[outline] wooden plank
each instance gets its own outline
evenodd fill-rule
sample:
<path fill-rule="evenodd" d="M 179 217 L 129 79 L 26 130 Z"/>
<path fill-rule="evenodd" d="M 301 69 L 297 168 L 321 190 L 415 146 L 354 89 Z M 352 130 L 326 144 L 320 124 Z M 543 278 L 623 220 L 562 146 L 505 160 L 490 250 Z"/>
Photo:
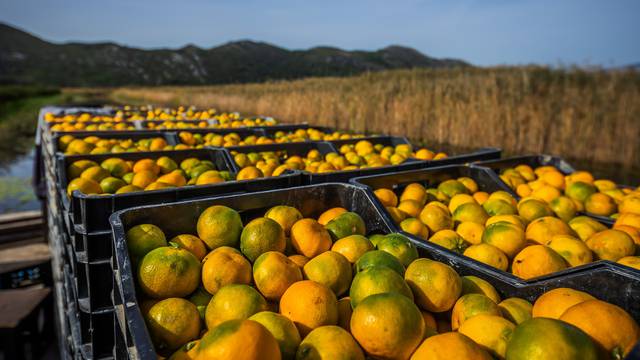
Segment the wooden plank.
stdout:
<path fill-rule="evenodd" d="M 33 312 L 44 299 L 50 294 L 51 290 L 50 288 L 38 288 L 34 289 L 27 289 L 5 290 L 0 290 L 0 313 L 4 315 L 0 317 L 0 329 L 11 329 L 17 327 L 23 319 Z"/>
<path fill-rule="evenodd" d="M 43 238 L 42 231 L 36 230 L 37 231 L 32 231 L 21 233 L 12 234 L 5 236 L 0 236 L 0 248 L 12 247 L 14 243 L 37 238 Z"/>
<path fill-rule="evenodd" d="M 44 238 L 44 234 L 39 233 L 29 237 L 25 237 L 24 239 L 15 241 L 8 243 L 4 243 L 0 240 L 0 251 L 11 248 L 20 247 L 27 245 L 32 244 L 46 243 L 46 239 Z M 0 239 L 3 237 L 0 235 Z"/>
<path fill-rule="evenodd" d="M 0 246 L 22 240 L 35 238 L 44 236 L 45 223 L 41 211 L 27 211 L 25 212 L 12 213 L 0 215 Z"/>
<path fill-rule="evenodd" d="M 37 243 L 33 244 L 25 244 L 21 246 L 13 247 L 1 250 L 0 251 L 0 264 L 10 262 L 20 261 L 43 260 L 48 260 L 50 256 L 49 253 L 49 248 L 47 244 L 43 243 Z"/>
<path fill-rule="evenodd" d="M 39 229 L 34 231 L 24 232 L 25 233 L 12 234 L 5 236 L 0 236 L 0 249 L 8 248 L 9 247 L 13 247 L 15 243 L 20 243 L 24 241 L 33 242 L 45 242 L 44 235 Z"/>
<path fill-rule="evenodd" d="M 35 229 L 42 228 L 43 224 L 43 220 L 41 217 L 39 218 L 3 223 L 0 223 L 0 232 L 4 233 L 9 232 L 18 232 L 24 229 Z"/>
<path fill-rule="evenodd" d="M 36 243 L 34 244 L 25 244 L 21 246 L 13 247 L 0 250 L 0 273 L 5 273 L 27 267 L 33 266 L 47 262 L 51 258 L 48 245 L 45 243 Z"/>
<path fill-rule="evenodd" d="M 48 259 L 44 260 L 38 260 L 20 261 L 0 264 L 0 274 L 4 274 L 16 271 L 22 269 L 31 268 L 36 266 L 41 265 L 49 261 Z"/>
<path fill-rule="evenodd" d="M 8 223 L 17 221 L 34 219 L 38 218 L 42 218 L 42 214 L 40 210 L 33 210 L 31 211 L 17 212 L 4 214 L 0 214 L 0 224 L 4 223 Z"/>

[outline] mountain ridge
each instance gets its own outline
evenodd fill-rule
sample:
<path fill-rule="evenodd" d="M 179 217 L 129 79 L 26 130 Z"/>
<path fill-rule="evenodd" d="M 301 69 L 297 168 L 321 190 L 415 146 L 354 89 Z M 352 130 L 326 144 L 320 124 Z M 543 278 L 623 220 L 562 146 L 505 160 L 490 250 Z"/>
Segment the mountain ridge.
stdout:
<path fill-rule="evenodd" d="M 260 82 L 283 79 L 293 79 L 314 76 L 348 76 L 370 71 L 405 68 L 470 66 L 465 61 L 454 59 L 439 59 L 427 56 L 414 49 L 398 45 L 391 45 L 375 51 L 345 50 L 329 46 L 318 46 L 304 50 L 290 50 L 265 42 L 243 39 L 205 48 L 190 44 L 177 48 L 144 49 L 127 46 L 108 41 L 92 43 L 76 42 L 53 43 L 7 24 L 0 23 L 0 83 L 25 84 L 38 84 L 54 86 L 115 86 L 138 85 L 194 85 Z"/>

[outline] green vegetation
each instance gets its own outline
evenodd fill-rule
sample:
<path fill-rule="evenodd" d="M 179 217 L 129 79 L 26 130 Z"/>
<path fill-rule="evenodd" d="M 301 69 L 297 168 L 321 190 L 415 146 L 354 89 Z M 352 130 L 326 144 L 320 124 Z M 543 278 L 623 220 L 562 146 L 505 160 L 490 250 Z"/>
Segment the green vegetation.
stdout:
<path fill-rule="evenodd" d="M 31 187 L 31 179 L 11 176 L 2 176 L 0 179 L 0 213 L 9 212 L 19 210 L 26 206 L 31 202 L 35 202 L 36 198 Z"/>
<path fill-rule="evenodd" d="M 0 87 L 0 213 L 19 210 L 31 209 L 38 206 L 31 185 L 31 165 L 27 162 L 21 161 L 17 169 L 15 165 L 21 157 L 28 154 L 34 147 L 34 138 L 36 131 L 39 110 L 44 106 L 51 105 L 85 102 L 102 93 L 79 91 L 62 91 L 54 88 L 33 86 L 6 85 Z"/>
<path fill-rule="evenodd" d="M 19 169 L 20 174 L 5 175 L 6 169 L 17 159 L 21 156 L 29 153 L 33 147 L 39 109 L 43 106 L 60 102 L 65 98 L 58 89 L 44 87 L 8 85 L 9 86 L 0 86 L 0 175 L 0 213 L 33 208 L 37 206 L 36 199 L 31 186 L 31 173 L 25 176 L 21 174 L 29 170 Z"/>
<path fill-rule="evenodd" d="M 0 104 L 3 104 L 13 100 L 17 100 L 32 97 L 40 97 L 50 95 L 55 95 L 60 93 L 60 89 L 49 87 L 35 86 L 13 85 L 5 85 L 0 87 Z"/>
<path fill-rule="evenodd" d="M 33 147 L 38 115 L 39 109 L 44 106 L 61 102 L 67 98 L 61 94 L 59 90 L 46 88 L 17 86 L 2 86 L 0 89 L 0 166 L 5 166 L 19 156 L 28 153 Z"/>
<path fill-rule="evenodd" d="M 5 167 L 19 156 L 27 154 L 34 147 L 34 138 L 36 131 L 39 110 L 46 105 L 79 104 L 90 102 L 100 103 L 106 101 L 99 99 L 104 95 L 104 91 L 88 90 L 61 90 L 56 88 L 32 86 L 4 85 L 0 87 L 0 168 Z"/>

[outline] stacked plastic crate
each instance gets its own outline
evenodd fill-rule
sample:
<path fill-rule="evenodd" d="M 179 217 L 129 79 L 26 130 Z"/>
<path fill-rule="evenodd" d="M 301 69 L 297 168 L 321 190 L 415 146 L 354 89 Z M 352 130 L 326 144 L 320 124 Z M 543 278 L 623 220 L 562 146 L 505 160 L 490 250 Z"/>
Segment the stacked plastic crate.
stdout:
<path fill-rule="evenodd" d="M 410 160 L 400 165 L 323 174 L 314 174 L 307 172 L 289 171 L 280 176 L 241 181 L 230 181 L 219 184 L 110 195 L 93 196 L 80 193 L 67 194 L 68 178 L 66 168 L 76 160 L 91 160 L 99 163 L 111 156 L 133 161 L 144 158 L 156 159 L 162 156 L 168 156 L 177 161 L 192 157 L 205 158 L 215 163 L 218 169 L 229 171 L 233 176 L 239 169 L 230 152 L 253 152 L 278 151 L 293 155 L 304 156 L 313 148 L 324 154 L 338 151 L 337 147 L 354 141 L 338 141 L 334 144 L 328 142 L 312 141 L 228 148 L 203 147 L 185 150 L 107 154 L 64 155 L 60 150 L 59 141 L 65 134 L 77 138 L 96 137 L 104 139 L 128 139 L 135 140 L 160 137 L 170 146 L 182 143 L 178 131 L 187 131 L 204 136 L 208 133 L 225 134 L 233 133 L 244 137 L 253 135 L 272 138 L 277 134 L 309 129 L 308 125 L 277 125 L 229 129 L 218 126 L 216 119 L 167 121 L 146 120 L 134 116 L 132 121 L 104 122 L 118 111 L 113 108 L 60 108 L 50 107 L 41 109 L 38 130 L 36 162 L 34 166 L 34 187 L 46 201 L 50 226 L 49 231 L 53 260 L 58 316 L 60 320 L 61 348 L 85 359 L 109 358 L 114 356 L 114 331 L 116 327 L 112 297 L 113 285 L 111 228 L 108 219 L 111 214 L 119 210 L 142 205 L 164 204 L 201 197 L 251 192 L 331 181 L 347 181 L 354 176 L 398 171 L 426 166 L 424 161 Z M 434 164 L 497 158 L 500 154 L 498 149 L 486 149 L 476 153 L 434 162 Z M 374 143 L 386 145 L 408 144 L 406 138 L 382 137 L 368 138 Z M 52 122 L 45 119 L 52 116 L 58 118 L 69 117 L 70 121 Z M 84 123 L 78 121 L 80 113 L 85 119 Z M 327 133 L 333 129 L 321 128 Z M 99 121 L 91 121 L 94 115 Z"/>
<path fill-rule="evenodd" d="M 58 116 L 75 114 L 112 115 L 115 110 L 108 108 L 43 108 L 40 113 L 37 150 L 43 156 L 38 156 L 34 168 L 34 188 L 47 190 L 41 194 L 46 201 L 48 219 L 50 224 L 49 235 L 53 260 L 57 310 L 61 348 L 76 357 L 87 359 L 113 358 L 115 321 L 112 300 L 113 278 L 111 267 L 111 233 L 108 218 L 114 211 L 142 204 L 166 203 L 183 199 L 215 194 L 238 193 L 255 190 L 298 185 L 300 180 L 298 173 L 292 172 L 277 178 L 266 178 L 243 182 L 227 182 L 219 184 L 116 195 L 88 196 L 77 191 L 73 194 L 66 193 L 68 184 L 67 171 L 69 165 L 78 160 L 90 160 L 99 163 L 110 157 L 117 157 L 127 160 L 168 156 L 177 161 L 192 157 L 210 160 L 220 170 L 228 171 L 233 174 L 237 171 L 225 150 L 212 148 L 177 151 L 144 152 L 117 154 L 100 154 L 66 155 L 59 150 L 59 139 L 67 133 L 79 138 L 95 136 L 107 139 L 139 139 L 159 137 L 164 139 L 167 144 L 173 145 L 177 143 L 175 132 L 150 130 L 145 128 L 137 133 L 130 128 L 141 128 L 146 121 L 135 120 L 123 127 L 124 131 L 74 131 L 68 133 L 50 130 L 56 123 L 45 121 L 45 115 L 49 113 Z M 214 125 L 212 120 L 204 123 Z M 199 124 L 203 121 L 192 121 Z"/>
<path fill-rule="evenodd" d="M 108 343 L 113 337 L 113 331 L 109 330 L 114 326 L 113 311 L 85 307 L 82 313 L 80 307 L 79 288 L 82 284 L 83 276 L 77 277 L 78 267 L 100 266 L 100 263 L 88 263 L 85 258 L 80 258 L 85 262 L 79 263 L 73 252 L 72 241 L 73 229 L 64 206 L 63 200 L 66 195 L 60 188 L 57 170 L 55 145 L 53 141 L 54 133 L 49 131 L 50 124 L 44 121 L 45 114 L 51 112 L 64 113 L 89 112 L 97 114 L 109 113 L 109 110 L 96 108 L 72 109 L 43 108 L 40 112 L 38 134 L 40 157 L 35 158 L 42 161 L 34 164 L 34 169 L 39 168 L 43 169 L 40 179 L 38 173 L 34 173 L 34 181 L 46 189 L 45 195 L 49 230 L 48 236 L 52 255 L 53 278 L 55 287 L 55 312 L 57 316 L 59 345 L 61 353 L 65 356 L 76 358 L 99 358 L 99 345 L 93 345 L 103 338 Z M 108 234 L 105 234 L 105 241 L 108 241 Z M 104 355 L 111 355 L 110 350 Z"/>
<path fill-rule="evenodd" d="M 74 161 L 88 159 L 100 162 L 110 157 L 120 157 L 130 160 L 168 156 L 178 161 L 191 157 L 207 158 L 219 168 L 234 175 L 241 169 L 235 158 L 239 154 L 281 153 L 303 157 L 313 149 L 323 156 L 363 140 L 383 146 L 395 146 L 409 143 L 405 138 L 384 136 L 344 140 L 310 141 L 243 146 L 219 147 L 204 145 L 197 149 L 111 154 L 65 155 L 58 151 L 59 132 L 52 132 L 44 119 L 45 112 L 90 111 L 107 114 L 111 109 L 56 109 L 42 110 L 40 125 L 42 160 L 41 170 L 45 180 L 42 186 L 46 191 L 55 282 L 62 348 L 75 357 L 89 359 L 114 358 L 156 359 L 156 355 L 139 307 L 124 234 L 126 230 L 142 221 L 166 225 L 175 233 L 186 232 L 201 210 L 213 204 L 227 205 L 239 211 L 263 210 L 276 205 L 289 205 L 304 209 L 311 214 L 319 212 L 318 203 L 326 208 L 340 206 L 360 214 L 367 223 L 367 228 L 379 233 L 403 232 L 399 225 L 372 191 L 384 187 L 399 193 L 407 184 L 416 182 L 426 186 L 435 186 L 448 179 L 470 177 L 486 192 L 501 190 L 518 197 L 499 177 L 499 170 L 515 164 L 542 165 L 553 164 L 566 174 L 575 170 L 561 159 L 543 156 L 500 159 L 499 149 L 485 149 L 433 161 L 410 159 L 401 164 L 322 173 L 303 171 L 286 172 L 281 176 L 113 195 L 86 195 L 77 191 L 69 196 L 66 191 L 68 183 L 67 168 Z M 638 303 L 640 272 L 605 260 L 530 280 L 522 279 L 405 232 L 421 255 L 449 264 L 461 275 L 475 275 L 488 281 L 505 297 L 517 296 L 532 301 L 551 288 L 568 287 L 588 291 L 599 298 L 621 306 L 637 319 L 640 315 Z M 160 136 L 170 145 L 186 144 L 179 132 L 186 131 L 203 136 L 209 133 L 226 134 L 232 132 L 274 138 L 278 132 L 292 132 L 298 129 L 309 129 L 308 125 L 277 126 L 231 129 L 219 129 L 215 121 L 199 121 L 189 128 L 166 121 L 136 120 L 133 124 L 134 132 L 127 125 L 122 132 L 74 132 L 79 137 L 88 136 L 135 139 Z M 607 226 L 612 226 L 612 220 L 593 217 Z M 639 356 L 640 346 L 629 357 Z"/>

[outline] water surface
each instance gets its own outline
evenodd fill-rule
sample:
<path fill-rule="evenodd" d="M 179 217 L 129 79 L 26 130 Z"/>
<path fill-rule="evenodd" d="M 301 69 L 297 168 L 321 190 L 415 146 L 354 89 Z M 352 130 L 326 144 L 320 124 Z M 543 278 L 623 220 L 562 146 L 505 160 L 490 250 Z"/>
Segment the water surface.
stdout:
<path fill-rule="evenodd" d="M 33 210 L 40 209 L 40 203 L 35 195 L 31 182 L 33 174 L 34 151 L 32 150 L 29 154 L 16 157 L 11 162 L 3 164 L 0 168 L 0 214 L 19 211 Z"/>

